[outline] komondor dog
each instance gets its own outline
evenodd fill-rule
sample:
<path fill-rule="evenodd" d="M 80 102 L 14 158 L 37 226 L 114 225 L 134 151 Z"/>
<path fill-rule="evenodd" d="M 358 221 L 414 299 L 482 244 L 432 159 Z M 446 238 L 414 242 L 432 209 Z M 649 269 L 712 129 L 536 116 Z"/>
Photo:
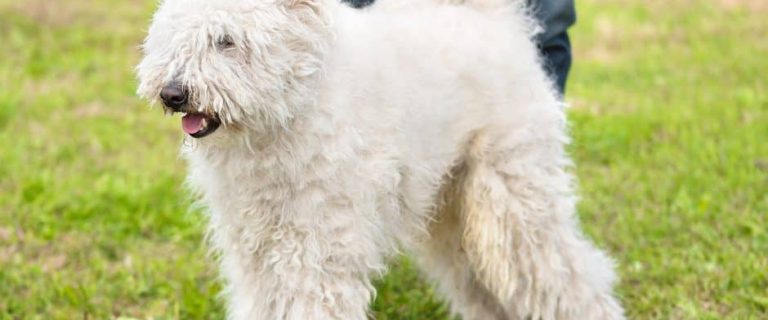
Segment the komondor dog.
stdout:
<path fill-rule="evenodd" d="M 531 39 L 537 28 L 518 2 L 497 0 L 384 0 L 369 10 L 358 11 L 332 0 L 164 0 L 155 16 L 143 48 L 145 57 L 138 67 L 139 92 L 144 98 L 161 102 L 168 113 L 183 113 L 182 128 L 188 136 L 182 152 L 189 163 L 189 182 L 210 214 L 210 240 L 220 260 L 230 319 L 366 319 L 375 290 L 371 282 L 385 273 L 387 261 L 402 251 L 408 252 L 463 319 L 622 319 L 623 310 L 611 291 L 615 278 L 611 260 L 584 238 L 578 227 L 570 162 L 564 148 L 569 140 L 560 100 L 542 67 Z"/>

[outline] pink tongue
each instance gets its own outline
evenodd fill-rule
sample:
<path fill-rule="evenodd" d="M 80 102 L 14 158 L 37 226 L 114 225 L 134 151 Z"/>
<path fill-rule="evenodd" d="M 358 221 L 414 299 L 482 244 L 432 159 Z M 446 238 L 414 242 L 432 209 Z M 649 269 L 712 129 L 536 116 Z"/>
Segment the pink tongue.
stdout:
<path fill-rule="evenodd" d="M 186 114 L 182 119 L 182 126 L 185 133 L 190 134 L 194 134 L 198 132 L 202 129 L 202 122 L 205 117 L 201 114 Z"/>

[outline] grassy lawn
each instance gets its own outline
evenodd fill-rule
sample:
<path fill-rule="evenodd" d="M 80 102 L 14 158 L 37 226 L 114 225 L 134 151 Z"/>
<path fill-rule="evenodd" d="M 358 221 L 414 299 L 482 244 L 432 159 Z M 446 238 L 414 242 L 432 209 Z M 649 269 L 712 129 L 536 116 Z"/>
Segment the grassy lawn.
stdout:
<path fill-rule="evenodd" d="M 768 4 L 759 0 L 577 0 L 581 20 L 572 33 L 576 63 L 568 86 L 575 143 L 570 147 L 578 165 L 582 199 L 580 215 L 587 232 L 616 258 L 622 279 L 618 290 L 632 319 L 768 319 L 768 57 Z M 139 58 L 137 49 L 156 1 L 78 0 L 0 0 L 0 215 L 0 319 L 100 319 L 122 317 L 142 319 L 221 319 L 222 313 L 214 267 L 203 248 L 200 213 L 189 208 L 190 201 L 181 184 L 186 167 L 176 154 L 181 139 L 177 121 L 163 116 L 136 99 L 132 68 Z M 380 284 L 375 308 L 377 319 L 447 319 L 446 309 L 404 260 Z"/>

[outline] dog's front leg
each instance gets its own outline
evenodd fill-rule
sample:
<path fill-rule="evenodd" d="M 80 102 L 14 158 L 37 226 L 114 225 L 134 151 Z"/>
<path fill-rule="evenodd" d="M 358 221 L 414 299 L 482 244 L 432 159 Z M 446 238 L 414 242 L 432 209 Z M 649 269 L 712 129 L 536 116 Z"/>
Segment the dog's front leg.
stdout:
<path fill-rule="evenodd" d="M 238 230 L 229 227 L 230 236 L 217 238 L 231 243 L 218 243 L 222 253 L 222 268 L 227 281 L 228 313 L 230 319 L 366 319 L 368 306 L 374 291 L 370 281 L 372 276 L 383 271 L 384 267 L 381 241 L 377 240 L 380 231 L 374 229 L 376 216 L 371 205 L 352 205 L 350 200 L 336 201 L 346 197 L 329 196 L 318 209 L 305 213 L 287 214 L 264 225 L 254 225 Z"/>

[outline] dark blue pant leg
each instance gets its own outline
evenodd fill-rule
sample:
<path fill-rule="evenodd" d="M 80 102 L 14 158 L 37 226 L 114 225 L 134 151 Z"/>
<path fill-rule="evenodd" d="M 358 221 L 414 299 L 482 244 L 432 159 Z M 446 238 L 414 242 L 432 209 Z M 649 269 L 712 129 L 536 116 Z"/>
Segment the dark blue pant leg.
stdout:
<path fill-rule="evenodd" d="M 555 83 L 557 88 L 562 95 L 565 91 L 566 83 L 572 62 L 572 58 L 570 41 L 567 32 L 563 32 L 549 39 L 544 40 L 543 42 L 539 43 L 539 49 L 544 61 L 544 66 L 551 76 Z"/>
<path fill-rule="evenodd" d="M 564 94 L 568 75 L 571 65 L 572 60 L 571 45 L 567 31 L 576 21 L 576 16 L 574 0 L 528 0 L 528 4 L 544 30 L 536 38 L 537 44 L 544 62 L 545 67 L 552 77 L 560 93 Z"/>

